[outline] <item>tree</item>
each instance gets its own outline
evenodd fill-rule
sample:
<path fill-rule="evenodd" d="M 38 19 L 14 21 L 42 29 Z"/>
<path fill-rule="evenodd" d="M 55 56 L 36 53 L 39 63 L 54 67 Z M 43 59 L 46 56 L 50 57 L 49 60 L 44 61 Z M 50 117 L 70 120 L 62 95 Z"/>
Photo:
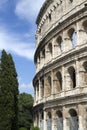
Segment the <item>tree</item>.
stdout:
<path fill-rule="evenodd" d="M 18 130 L 18 93 L 19 95 L 18 87 L 18 83 L 17 74 L 13 60 L 11 54 L 8 55 L 9 61 L 9 65 L 10 67 L 9 68 L 12 79 L 12 91 L 14 98 L 14 105 L 13 108 L 14 106 L 13 112 L 14 110 L 14 118 L 12 120 L 12 125 L 11 130 Z"/>
<path fill-rule="evenodd" d="M 18 103 L 17 105 L 18 99 L 17 100 L 18 94 L 18 86 L 17 75 L 13 60 L 10 54 L 8 55 L 4 49 L 2 52 L 1 58 L 0 69 L 0 130 L 18 130 L 17 125 L 17 117 L 18 109 L 17 107 Z"/>
<path fill-rule="evenodd" d="M 32 112 L 33 104 L 33 97 L 29 94 L 25 93 L 21 93 L 20 95 L 19 93 L 19 128 L 24 127 L 28 129 L 26 130 L 30 130 L 31 125 L 33 122 L 33 110 Z"/>

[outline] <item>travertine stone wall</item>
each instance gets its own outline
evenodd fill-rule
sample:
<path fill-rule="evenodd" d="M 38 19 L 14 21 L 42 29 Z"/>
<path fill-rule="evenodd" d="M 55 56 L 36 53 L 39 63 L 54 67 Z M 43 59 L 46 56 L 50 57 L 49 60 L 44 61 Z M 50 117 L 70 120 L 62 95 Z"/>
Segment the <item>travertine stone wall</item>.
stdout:
<path fill-rule="evenodd" d="M 34 90 L 34 125 L 39 127 L 40 129 L 41 130 L 87 130 L 87 0 L 46 0 L 41 9 L 38 15 L 36 22 L 37 23 L 36 44 L 37 44 L 34 59 L 36 66 L 36 72 L 35 76 L 33 80 Z M 73 122 L 73 127 L 72 125 Z"/>

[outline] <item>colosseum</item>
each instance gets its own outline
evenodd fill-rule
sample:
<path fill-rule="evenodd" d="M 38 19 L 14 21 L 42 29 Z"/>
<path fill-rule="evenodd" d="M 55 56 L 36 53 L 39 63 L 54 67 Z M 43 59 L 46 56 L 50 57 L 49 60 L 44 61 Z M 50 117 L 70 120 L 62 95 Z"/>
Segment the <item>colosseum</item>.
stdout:
<path fill-rule="evenodd" d="M 87 130 L 87 0 L 45 0 L 41 8 L 37 18 L 36 21 L 37 26 L 36 37 L 36 49 L 34 57 L 34 61 L 36 66 L 36 72 L 35 76 L 33 80 L 34 92 L 34 126 L 38 126 L 41 130 Z"/>

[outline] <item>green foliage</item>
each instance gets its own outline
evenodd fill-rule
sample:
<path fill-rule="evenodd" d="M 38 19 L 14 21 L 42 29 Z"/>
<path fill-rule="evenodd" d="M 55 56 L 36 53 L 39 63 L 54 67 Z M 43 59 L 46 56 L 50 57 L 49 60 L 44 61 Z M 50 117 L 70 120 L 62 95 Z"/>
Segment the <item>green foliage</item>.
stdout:
<path fill-rule="evenodd" d="M 24 127 L 20 127 L 22 128 L 19 128 L 19 130 L 28 130 Z"/>
<path fill-rule="evenodd" d="M 31 129 L 32 130 L 41 130 L 36 126 L 37 127 L 32 126 Z"/>
<path fill-rule="evenodd" d="M 18 91 L 18 87 L 17 74 L 15 68 L 14 63 L 10 54 L 9 56 L 5 51 L 4 49 L 2 52 L 0 66 L 0 130 L 18 130 L 17 120 L 18 106 L 17 108 L 18 102 L 17 104 L 18 100 L 17 102 Z"/>
<path fill-rule="evenodd" d="M 19 94 L 19 128 L 24 127 L 28 129 L 26 130 L 29 130 L 33 121 L 33 110 L 32 112 L 33 104 L 33 98 L 30 94 L 22 93 L 23 94 Z"/>

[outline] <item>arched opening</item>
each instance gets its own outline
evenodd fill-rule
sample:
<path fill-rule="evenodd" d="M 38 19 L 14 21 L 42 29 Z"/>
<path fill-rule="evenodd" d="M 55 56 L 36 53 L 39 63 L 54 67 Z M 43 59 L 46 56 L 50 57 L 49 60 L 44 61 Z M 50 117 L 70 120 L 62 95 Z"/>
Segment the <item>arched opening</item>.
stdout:
<path fill-rule="evenodd" d="M 69 120 L 69 124 L 70 130 L 78 130 L 78 124 L 79 126 L 78 120 L 78 116 L 76 110 L 72 109 L 70 109 L 69 112 L 70 116 Z"/>
<path fill-rule="evenodd" d="M 45 81 L 45 96 L 47 97 L 51 95 L 51 78 L 52 77 L 48 76 Z"/>
<path fill-rule="evenodd" d="M 63 46 L 62 48 L 63 45 L 62 44 L 63 40 L 62 42 L 62 37 L 61 36 L 57 37 L 57 39 L 55 40 L 54 49 L 54 57 L 56 57 L 61 54 L 62 50 L 63 52 Z"/>
<path fill-rule="evenodd" d="M 62 45 L 62 37 L 60 35 L 57 39 L 57 41 L 60 51 L 62 51 L 63 50 Z"/>
<path fill-rule="evenodd" d="M 55 93 L 57 93 L 61 91 L 62 91 L 62 76 L 60 72 L 57 72 L 55 76 L 54 83 L 55 89 Z"/>
<path fill-rule="evenodd" d="M 37 103 L 39 99 L 39 82 L 37 80 Z"/>
<path fill-rule="evenodd" d="M 47 130 L 52 130 L 52 119 L 51 112 L 48 112 L 47 119 Z"/>
<path fill-rule="evenodd" d="M 39 116 L 37 111 L 37 125 L 35 126 L 39 127 Z"/>
<path fill-rule="evenodd" d="M 76 73 L 74 67 L 69 67 L 68 69 L 70 81 L 69 80 L 70 84 L 69 82 L 70 88 L 76 88 Z"/>
<path fill-rule="evenodd" d="M 52 55 L 52 45 L 53 44 L 49 43 L 48 48 L 49 53 Z"/>
<path fill-rule="evenodd" d="M 45 49 L 43 49 L 41 53 L 41 65 L 43 68 L 43 66 L 45 62 Z"/>
<path fill-rule="evenodd" d="M 57 130 L 63 130 L 63 116 L 61 111 L 57 111 Z"/>
<path fill-rule="evenodd" d="M 71 42 L 73 48 L 77 47 L 76 46 L 77 38 L 76 33 L 74 28 L 71 28 L 68 32 Z"/>
<path fill-rule="evenodd" d="M 44 96 L 44 78 L 42 78 L 41 81 L 40 86 L 41 84 L 41 98 L 45 97 Z"/>
<path fill-rule="evenodd" d="M 84 83 L 84 85 L 87 85 L 87 61 L 83 63 L 84 71 L 83 79 Z"/>
<path fill-rule="evenodd" d="M 52 43 L 49 43 L 47 47 L 47 52 L 46 50 L 47 54 L 47 59 L 49 62 L 52 58 Z"/>
<path fill-rule="evenodd" d="M 41 116 L 40 123 L 40 130 L 44 130 L 44 114 L 45 113 L 41 112 Z"/>
<path fill-rule="evenodd" d="M 83 27 L 86 34 L 87 34 L 87 20 L 83 22 Z"/>

